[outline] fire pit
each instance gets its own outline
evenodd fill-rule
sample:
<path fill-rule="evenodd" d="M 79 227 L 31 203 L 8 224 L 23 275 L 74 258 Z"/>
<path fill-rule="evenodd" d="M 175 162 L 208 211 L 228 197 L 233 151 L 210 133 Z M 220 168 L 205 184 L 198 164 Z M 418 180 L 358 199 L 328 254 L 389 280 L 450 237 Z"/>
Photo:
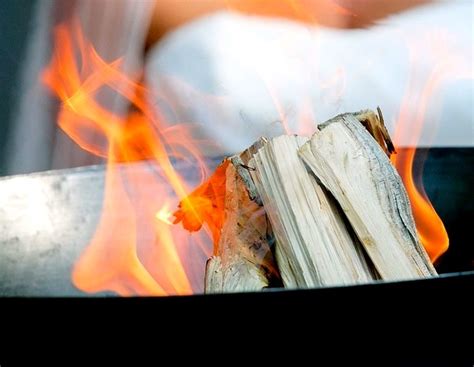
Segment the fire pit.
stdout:
<path fill-rule="evenodd" d="M 0 221 L 1 225 L 0 252 L 0 295 L 5 296 L 35 297 L 92 296 L 117 295 L 113 292 L 84 293 L 73 286 L 70 277 L 74 264 L 93 236 L 100 216 L 104 186 L 105 166 L 91 166 L 79 168 L 7 177 L 0 180 Z M 468 241 L 469 221 L 473 214 L 473 205 L 464 201 L 470 194 L 472 178 L 469 171 L 474 159 L 474 151 L 469 148 L 436 148 L 419 150 L 420 154 L 427 154 L 423 178 L 428 196 L 433 198 L 433 205 L 437 208 L 451 238 L 450 250 L 435 264 L 439 273 L 448 277 L 438 280 L 426 280 L 426 286 L 436 288 L 437 284 L 447 284 L 467 286 L 472 279 L 474 267 L 474 252 Z M 394 283 L 390 285 L 373 284 L 362 289 L 396 289 L 403 293 L 405 288 L 412 290 L 422 288 L 425 281 Z M 198 177 L 195 167 L 182 164 L 177 166 L 178 171 L 191 180 Z M 153 169 L 146 162 L 132 163 L 128 169 L 138 172 L 149 172 Z M 199 276 L 203 276 L 203 269 L 195 273 L 195 286 L 199 283 Z M 322 290 L 302 291 L 309 294 L 326 293 Z M 221 159 L 209 160 L 209 166 L 216 166 Z M 144 239 L 153 242 L 155 234 L 151 233 Z M 337 287 L 333 292 L 354 292 Z M 141 187 L 142 191 L 153 190 L 151 185 Z M 201 256 L 201 263 L 206 258 L 199 251 L 196 256 Z M 277 292 L 273 297 L 280 297 Z"/>
<path fill-rule="evenodd" d="M 221 159 L 207 159 L 201 142 L 192 131 L 191 125 L 168 121 L 166 113 L 153 105 L 156 96 L 145 81 L 137 82 L 136 75 L 129 75 L 121 69 L 121 60 L 105 61 L 83 34 L 79 22 L 71 21 L 56 26 L 53 53 L 48 66 L 41 72 L 41 80 L 61 102 L 58 114 L 58 124 L 71 140 L 89 154 L 107 159 L 107 165 L 55 171 L 2 178 L 0 195 L 2 232 L 0 254 L 0 294 L 6 296 L 98 296 L 107 295 L 136 296 L 194 295 L 203 291 L 203 279 L 206 262 L 213 252 L 211 237 L 215 237 L 214 229 L 191 234 L 174 225 L 172 215 L 179 203 L 213 171 Z M 471 184 L 465 183 L 466 175 L 471 181 L 472 149 L 454 148 L 418 149 L 417 145 L 428 103 L 438 85 L 453 78 L 465 77 L 469 70 L 453 67 L 458 60 L 449 58 L 421 78 L 424 86 L 420 91 L 408 88 L 406 96 L 401 103 L 394 139 L 399 153 L 391 160 L 399 172 L 407 189 L 421 242 L 441 274 L 451 274 L 444 280 L 429 280 L 430 284 L 469 280 L 473 266 L 473 251 L 466 244 L 468 219 L 472 216 L 473 208 L 462 201 L 470 195 Z M 287 135 L 299 133 L 309 136 L 315 131 L 314 121 L 304 117 L 297 131 L 292 130 L 282 114 L 281 122 Z M 108 92 L 127 101 L 128 111 L 116 114 L 102 102 Z M 277 99 L 267 85 L 277 111 L 281 110 Z M 404 135 L 405 148 L 399 148 L 398 139 Z M 374 282 L 367 289 L 389 286 Z M 443 256 L 448 247 L 448 233 L 452 236 L 450 250 Z M 384 156 L 384 164 L 394 172 L 389 160 Z M 393 286 L 405 287 L 408 282 L 395 282 Z M 282 290 L 267 289 L 268 294 L 278 294 Z M 394 174 L 397 187 L 401 187 L 401 180 Z M 411 238 L 418 237 L 412 224 Z M 430 275 L 435 273 L 429 260 Z M 427 157 L 423 175 L 423 157 Z M 414 107 L 410 104 L 416 99 L 419 103 Z"/>

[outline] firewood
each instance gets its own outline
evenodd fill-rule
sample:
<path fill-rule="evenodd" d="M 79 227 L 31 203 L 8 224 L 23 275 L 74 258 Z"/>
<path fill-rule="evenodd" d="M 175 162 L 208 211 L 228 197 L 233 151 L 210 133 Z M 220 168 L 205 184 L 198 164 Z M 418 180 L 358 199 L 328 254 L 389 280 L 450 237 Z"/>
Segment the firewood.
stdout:
<path fill-rule="evenodd" d="M 377 114 L 370 110 L 363 110 L 352 114 L 366 129 L 372 136 L 376 141 L 381 148 L 387 155 L 389 158 L 392 153 L 396 153 L 395 148 L 391 139 L 388 131 L 385 125 L 381 109 L 377 106 Z"/>
<path fill-rule="evenodd" d="M 418 238 L 410 206 L 409 200 L 400 177 L 381 148 L 360 122 L 360 118 L 353 114 L 342 114 L 319 126 L 318 130 L 308 142 L 299 150 L 300 155 L 315 175 L 337 200 L 381 277 L 388 280 L 394 280 L 424 277 L 437 274 Z"/>
<path fill-rule="evenodd" d="M 279 275 L 273 257 L 271 246 L 274 241 L 271 227 L 255 187 L 249 173 L 249 168 L 246 164 L 256 149 L 265 144 L 265 140 L 261 139 L 241 154 L 225 159 L 212 177 L 181 202 L 180 208 L 175 214 L 176 222 L 182 222 L 184 227 L 190 230 L 198 230 L 204 222 L 211 228 L 214 241 L 214 254 L 206 263 L 205 292 L 210 293 L 253 291 L 258 291 L 274 283 L 278 283 Z M 193 203 L 201 203 L 200 207 L 193 205 Z"/>
<path fill-rule="evenodd" d="M 177 221 L 190 231 L 199 230 L 204 223 L 210 228 L 214 244 L 214 254 L 206 264 L 205 292 L 220 292 L 256 291 L 280 282 L 287 288 L 302 288 L 367 283 L 376 279 L 395 280 L 432 276 L 436 272 L 418 238 L 408 198 L 400 178 L 388 159 L 395 150 L 379 108 L 376 113 L 368 110 L 340 115 L 318 126 L 318 130 L 310 139 L 296 136 L 281 136 L 269 140 L 262 138 L 242 153 L 225 159 L 210 178 L 180 203 L 179 209 L 175 214 Z"/>
<path fill-rule="evenodd" d="M 276 238 L 276 258 L 284 286 L 288 288 L 329 286 L 371 281 L 373 277 L 359 243 L 347 228 L 337 204 L 328 192 L 311 175 L 298 155 L 298 148 L 306 142 L 306 138 L 291 136 L 281 136 L 271 140 L 255 154 L 249 165 L 255 168 L 251 173 L 271 222 Z"/>
<path fill-rule="evenodd" d="M 248 291 L 257 291 L 268 286 L 275 267 L 272 263 L 273 259 L 268 240 L 271 235 L 271 230 L 264 209 L 249 197 L 246 185 L 233 164 L 228 164 L 226 171 L 225 214 L 225 219 L 217 249 L 217 255 L 209 259 L 206 268 L 205 289 L 206 293 Z"/>

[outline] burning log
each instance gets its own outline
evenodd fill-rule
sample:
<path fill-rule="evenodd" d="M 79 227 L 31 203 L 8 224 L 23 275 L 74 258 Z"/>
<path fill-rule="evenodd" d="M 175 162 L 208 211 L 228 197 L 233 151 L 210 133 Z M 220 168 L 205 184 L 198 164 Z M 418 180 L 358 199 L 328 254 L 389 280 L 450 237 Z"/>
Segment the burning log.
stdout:
<path fill-rule="evenodd" d="M 241 154 L 227 159 L 220 165 L 211 179 L 200 187 L 181 203 L 176 215 L 176 222 L 182 221 L 185 228 L 197 231 L 205 221 L 212 230 L 214 242 L 214 256 L 208 261 L 206 269 L 206 292 L 217 292 L 259 290 L 267 286 L 280 275 L 284 286 L 289 288 L 327 286 L 370 282 L 375 279 L 397 280 L 437 275 L 418 239 L 409 202 L 403 184 L 388 158 L 394 149 L 379 108 L 378 115 L 369 110 L 338 116 L 321 125 L 311 139 L 293 136 L 281 136 L 270 140 L 262 139 Z M 186 203 L 207 201 L 211 203 L 189 210 Z M 272 248 L 273 234 L 277 244 Z"/>
<path fill-rule="evenodd" d="M 185 228 L 196 231 L 204 222 L 210 227 L 213 234 L 214 246 L 214 256 L 209 259 L 206 266 L 205 287 L 206 293 L 254 291 L 267 287 L 272 283 L 277 282 L 279 277 L 271 249 L 273 238 L 271 227 L 252 180 L 248 172 L 248 160 L 256 150 L 266 143 L 263 138 L 241 154 L 225 159 L 217 169 L 213 177 L 192 193 L 187 199 L 189 203 L 188 210 L 182 201 L 179 209 L 175 214 L 177 222 L 182 221 Z M 207 200 L 214 202 L 209 205 L 195 205 L 195 203 L 202 203 Z"/>
<path fill-rule="evenodd" d="M 300 150 L 301 157 L 327 189 L 332 193 L 343 209 L 362 244 L 383 279 L 397 280 L 435 275 L 436 272 L 418 239 L 409 200 L 400 177 L 380 147 L 361 125 L 359 119 L 351 113 L 338 116 L 319 126 L 319 131 Z"/>
<path fill-rule="evenodd" d="M 217 255 L 209 259 L 206 266 L 205 291 L 210 292 L 249 291 L 260 290 L 269 285 L 268 266 L 263 266 L 265 257 L 270 256 L 270 262 L 272 256 L 267 239 L 270 228 L 262 207 L 250 199 L 247 189 L 234 164 L 228 164 L 226 169 L 225 204 L 225 219 L 217 249 Z"/>
<path fill-rule="evenodd" d="M 286 288 L 328 286 L 370 281 L 373 277 L 359 244 L 346 227 L 342 216 L 335 202 L 328 193 L 311 175 L 298 155 L 298 149 L 307 139 L 294 136 L 281 136 L 271 140 L 255 154 L 249 165 L 256 167 L 252 175 L 262 199 L 276 236 L 276 257 L 284 285 Z"/>

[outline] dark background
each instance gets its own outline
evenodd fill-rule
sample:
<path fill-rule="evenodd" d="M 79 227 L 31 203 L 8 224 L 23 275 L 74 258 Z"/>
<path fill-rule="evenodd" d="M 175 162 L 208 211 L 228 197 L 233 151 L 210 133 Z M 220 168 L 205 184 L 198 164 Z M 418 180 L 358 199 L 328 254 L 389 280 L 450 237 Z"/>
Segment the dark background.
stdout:
<path fill-rule="evenodd" d="M 445 255 L 440 258 L 436 265 L 437 270 L 441 273 L 471 270 L 474 270 L 474 247 L 472 238 L 474 211 L 473 197 L 474 177 L 473 171 L 474 163 L 474 148 L 432 148 L 418 150 L 415 160 L 415 171 L 426 156 L 427 157 L 424 166 L 423 179 L 426 192 L 436 210 L 444 223 L 450 239 L 450 247 Z"/>
<path fill-rule="evenodd" d="M 6 169 L 5 164 L 5 148 L 11 125 L 12 115 L 16 100 L 18 100 L 20 91 L 18 87 L 20 70 L 24 56 L 26 42 L 29 31 L 32 25 L 33 11 L 38 0 L 0 0 L 0 176 L 5 174 Z"/>

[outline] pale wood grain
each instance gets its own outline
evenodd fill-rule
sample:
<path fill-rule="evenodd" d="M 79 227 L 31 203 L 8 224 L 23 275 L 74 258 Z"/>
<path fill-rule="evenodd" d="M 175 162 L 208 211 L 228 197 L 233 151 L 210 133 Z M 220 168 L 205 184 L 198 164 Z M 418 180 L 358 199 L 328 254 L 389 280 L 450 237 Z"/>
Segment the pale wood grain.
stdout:
<path fill-rule="evenodd" d="M 400 177 L 390 162 L 386 154 L 353 114 L 344 114 L 334 118 L 319 127 L 319 131 L 300 149 L 300 155 L 316 176 L 338 201 L 377 270 L 383 279 L 392 280 L 408 279 L 431 276 L 437 274 L 418 238 L 407 194 Z"/>

